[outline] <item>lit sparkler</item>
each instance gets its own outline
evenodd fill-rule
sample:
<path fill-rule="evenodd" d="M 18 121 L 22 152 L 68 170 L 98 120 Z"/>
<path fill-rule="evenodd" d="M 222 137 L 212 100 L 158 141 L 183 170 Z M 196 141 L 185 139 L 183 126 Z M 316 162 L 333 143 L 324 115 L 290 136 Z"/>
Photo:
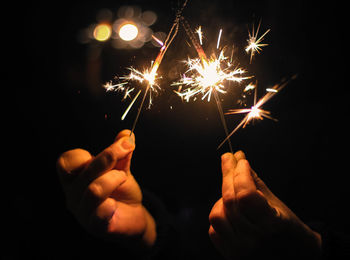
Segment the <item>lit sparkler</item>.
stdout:
<path fill-rule="evenodd" d="M 214 54 L 208 59 L 204 51 L 194 35 L 194 34 L 186 20 L 182 16 L 182 24 L 187 34 L 191 40 L 198 54 L 198 58 L 190 59 L 186 62 L 188 69 L 181 79 L 171 85 L 176 86 L 181 86 L 181 91 L 175 91 L 179 96 L 188 102 L 190 99 L 198 94 L 202 94 L 202 99 L 203 101 L 206 97 L 209 103 L 212 94 L 214 95 L 220 116 L 227 137 L 228 134 L 227 127 L 222 109 L 221 103 L 219 99 L 218 92 L 222 93 L 226 93 L 224 82 L 228 81 L 239 82 L 251 77 L 243 76 L 246 71 L 240 68 L 233 68 L 232 64 L 224 54 L 224 50 L 222 49 L 217 59 Z M 217 50 L 219 47 L 220 41 L 222 33 L 222 29 L 221 28 L 217 42 Z M 201 26 L 196 32 L 198 33 L 201 42 L 202 37 Z M 229 144 L 230 152 L 232 152 L 232 147 L 230 141 Z M 182 90 L 183 86 L 187 87 L 183 90 Z"/>
<path fill-rule="evenodd" d="M 266 34 L 271 30 L 269 28 L 263 35 L 258 38 L 258 35 L 260 27 L 261 21 L 260 21 L 257 29 L 255 33 L 254 27 L 254 23 L 253 25 L 252 32 L 248 31 L 249 34 L 248 45 L 245 50 L 248 54 L 250 51 L 250 63 L 255 53 L 255 52 L 260 53 L 259 51 L 261 51 L 263 46 L 267 46 L 269 44 L 265 44 L 261 43 L 261 42 Z"/>
<path fill-rule="evenodd" d="M 188 87 L 181 91 L 174 91 L 183 99 L 188 102 L 190 99 L 198 94 L 202 94 L 202 100 L 207 98 L 208 103 L 211 99 L 212 93 L 216 91 L 225 94 L 226 92 L 224 85 L 225 81 L 241 82 L 245 79 L 251 78 L 247 76 L 245 77 L 242 75 L 247 72 L 240 68 L 231 69 L 233 65 L 229 62 L 224 62 L 228 60 L 224 55 L 223 49 L 217 59 L 214 55 L 208 60 L 205 55 L 200 58 L 188 59 L 186 63 L 188 70 L 179 81 L 172 84 L 174 86 L 183 86 Z"/>
<path fill-rule="evenodd" d="M 152 64 L 150 68 L 145 70 L 142 72 L 132 67 L 128 68 L 130 70 L 130 74 L 126 76 L 119 78 L 123 80 L 123 82 L 114 85 L 110 82 L 104 85 L 107 91 L 115 90 L 124 92 L 124 99 L 130 97 L 130 93 L 136 88 L 129 88 L 130 81 L 135 81 L 146 86 L 144 94 L 135 119 L 132 127 L 130 135 L 133 133 L 141 111 L 145 100 L 148 93 L 149 93 L 149 103 L 148 108 L 150 108 L 152 104 L 152 93 L 156 93 L 160 88 L 157 82 L 158 77 L 157 71 L 168 48 L 175 37 L 178 31 L 180 17 L 183 10 L 187 3 L 187 0 L 185 1 L 182 7 L 177 13 L 176 17 L 172 26 L 164 42 L 161 41 L 154 36 L 151 36 L 162 46 L 155 60 Z M 135 96 L 123 114 L 121 118 L 123 121 L 133 105 L 140 94 L 143 88 L 141 88 Z"/>

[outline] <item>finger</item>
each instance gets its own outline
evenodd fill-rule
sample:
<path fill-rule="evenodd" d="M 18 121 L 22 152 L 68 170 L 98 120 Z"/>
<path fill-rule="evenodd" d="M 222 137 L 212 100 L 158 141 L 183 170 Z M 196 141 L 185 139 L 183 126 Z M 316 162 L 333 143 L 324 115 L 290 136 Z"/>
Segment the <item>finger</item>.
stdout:
<path fill-rule="evenodd" d="M 56 164 L 56 168 L 61 180 L 61 181 L 65 182 L 83 170 L 83 169 L 92 158 L 91 154 L 87 151 L 82 149 L 74 149 L 63 153 L 58 159 Z"/>
<path fill-rule="evenodd" d="M 234 155 L 235 158 L 237 162 L 242 159 L 246 159 L 246 157 L 243 151 L 237 151 Z"/>
<path fill-rule="evenodd" d="M 223 203 L 227 211 L 228 218 L 230 219 L 232 224 L 237 220 L 238 215 L 236 207 L 237 207 L 236 202 L 236 197 L 234 185 L 234 175 L 235 169 L 237 165 L 237 161 L 236 158 L 243 157 L 238 153 L 233 154 L 231 153 L 227 153 L 222 156 L 222 171 L 223 175 L 222 188 L 222 195 Z"/>
<path fill-rule="evenodd" d="M 251 170 L 248 161 L 243 159 L 238 162 L 235 172 L 234 177 L 234 184 L 235 194 L 239 211 L 243 215 L 252 223 L 261 226 L 266 224 L 266 220 L 271 218 L 275 213 L 268 203 L 267 199 L 264 197 L 263 193 L 257 190 L 254 180 L 251 174 Z"/>
<path fill-rule="evenodd" d="M 230 153 L 227 153 L 223 154 L 221 159 L 222 161 L 222 172 L 223 176 L 222 189 L 222 196 L 224 200 L 225 203 L 229 203 L 232 204 L 235 196 L 234 197 L 233 176 L 234 170 L 236 166 L 238 161 L 242 159 L 245 159 L 245 154 L 241 151 L 239 151 L 234 154 Z"/>
<path fill-rule="evenodd" d="M 235 194 L 237 197 L 246 193 L 248 193 L 256 191 L 256 187 L 252 176 L 251 175 L 250 171 L 250 166 L 247 160 L 243 159 L 242 159 L 238 161 L 236 169 L 235 169 L 233 178 L 234 180 L 234 185 Z"/>
<path fill-rule="evenodd" d="M 115 141 L 117 141 L 121 138 L 126 136 L 131 138 L 135 144 L 135 134 L 133 133 L 131 133 L 131 131 L 127 129 L 123 129 L 125 130 L 120 131 L 117 136 L 116 135 Z"/>
<path fill-rule="evenodd" d="M 222 199 L 224 206 L 226 210 L 226 214 L 228 218 L 231 223 L 231 225 L 235 225 L 237 218 L 239 218 L 238 213 L 237 215 L 236 202 L 235 193 L 233 183 L 233 176 L 235 167 L 237 163 L 237 161 L 235 157 L 232 153 L 227 153 L 222 156 L 222 172 L 223 176 L 222 187 Z"/>
<path fill-rule="evenodd" d="M 118 202 L 112 198 L 108 198 L 105 200 L 100 204 L 98 206 L 95 211 L 91 216 L 89 219 L 88 225 L 88 229 L 94 233 L 94 234 L 101 235 L 103 238 L 109 231 L 109 229 L 110 221 L 115 213 L 117 208 Z"/>
<path fill-rule="evenodd" d="M 130 142 L 129 137 L 124 136 L 104 150 L 93 159 L 84 172 L 82 178 L 82 182 L 87 186 L 91 182 L 102 174 L 114 168 L 119 160 L 126 158 L 128 154 L 134 150 L 135 146 L 134 144 Z"/>
<path fill-rule="evenodd" d="M 115 167 L 116 169 L 125 171 L 128 175 L 130 173 L 131 159 L 132 159 L 133 151 L 129 153 L 127 157 L 123 159 L 118 161 Z M 127 129 L 125 129 L 118 133 L 118 134 L 115 140 L 118 141 L 120 138 L 125 137 L 129 137 L 129 141 L 134 144 L 135 144 L 135 137 L 134 133 L 131 133 L 131 131 Z"/>
<path fill-rule="evenodd" d="M 84 193 L 80 203 L 79 214 L 82 216 L 90 216 L 98 206 L 100 204 L 105 200 L 121 185 L 125 182 L 127 178 L 124 172 L 115 170 L 112 170 L 105 173 L 97 178 L 91 183 L 88 186 Z"/>
<path fill-rule="evenodd" d="M 226 153 L 222 155 L 221 159 L 222 177 L 223 175 L 222 184 L 222 197 L 224 201 L 224 203 L 233 203 L 234 201 L 233 180 L 233 174 L 237 163 L 236 159 L 232 153 Z"/>
<path fill-rule="evenodd" d="M 240 215 L 237 209 L 237 205 L 234 187 L 233 181 L 234 179 L 234 173 L 237 162 L 236 158 L 242 158 L 243 153 L 238 152 L 233 155 L 232 153 L 227 153 L 222 156 L 222 170 L 223 174 L 222 193 L 222 200 L 224 207 L 224 211 L 227 218 L 231 225 L 233 230 L 237 233 L 238 230 L 247 230 L 251 229 L 251 225 L 244 217 Z"/>
<path fill-rule="evenodd" d="M 125 171 L 128 175 L 130 173 L 131 159 L 132 159 L 133 151 L 131 151 L 126 157 L 118 161 L 115 167 L 116 169 Z M 129 130 L 125 130 L 120 133 L 128 134 L 126 135 L 128 139 L 131 143 L 135 145 L 135 137 L 133 133 L 130 137 L 130 132 Z"/>
<path fill-rule="evenodd" d="M 232 170 L 236 167 L 237 161 L 233 154 L 231 153 L 226 153 L 221 156 L 221 165 L 223 177 L 224 177 L 230 174 L 231 173 L 232 175 Z"/>

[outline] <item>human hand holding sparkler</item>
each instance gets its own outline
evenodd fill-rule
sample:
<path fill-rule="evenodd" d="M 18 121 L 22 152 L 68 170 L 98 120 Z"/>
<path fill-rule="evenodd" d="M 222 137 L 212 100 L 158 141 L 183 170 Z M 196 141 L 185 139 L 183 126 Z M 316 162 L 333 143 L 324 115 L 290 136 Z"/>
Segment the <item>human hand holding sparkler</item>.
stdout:
<path fill-rule="evenodd" d="M 114 241 L 133 249 L 134 250 L 151 248 L 155 242 L 156 236 L 155 221 L 148 211 L 142 204 L 142 193 L 139 186 L 130 171 L 131 159 L 135 146 L 134 142 L 135 136 L 131 135 L 129 130 L 124 130 L 118 134 L 114 143 L 108 147 L 95 157 L 85 150 L 79 149 L 70 150 L 62 154 L 57 161 L 57 168 L 66 197 L 67 206 L 82 226 L 93 234 L 106 239 Z"/>
<path fill-rule="evenodd" d="M 213 243 L 222 254 L 228 259 L 249 259 L 255 257 L 273 259 L 297 259 L 297 257 L 310 257 L 310 259 L 316 259 L 320 258 L 321 252 L 321 236 L 312 230 L 306 225 L 281 201 L 275 196 L 251 168 L 243 152 L 236 152 L 235 154 L 227 153 L 222 156 L 222 172 L 223 176 L 222 189 L 222 196 L 213 207 L 209 216 L 210 223 L 209 234 Z"/>

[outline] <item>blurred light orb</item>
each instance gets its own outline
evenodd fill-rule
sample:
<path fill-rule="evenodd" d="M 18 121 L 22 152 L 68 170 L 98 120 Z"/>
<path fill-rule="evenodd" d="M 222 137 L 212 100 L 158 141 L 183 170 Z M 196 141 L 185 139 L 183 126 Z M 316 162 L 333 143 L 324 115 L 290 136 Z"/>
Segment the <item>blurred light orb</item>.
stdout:
<path fill-rule="evenodd" d="M 108 40 L 111 36 L 112 32 L 112 29 L 110 25 L 106 24 L 100 24 L 96 26 L 93 33 L 94 38 L 98 41 L 104 41 Z"/>
<path fill-rule="evenodd" d="M 143 11 L 141 18 L 142 16 L 142 20 L 143 22 L 146 26 L 150 26 L 152 25 L 156 22 L 157 18 L 157 16 L 155 12 L 151 11 L 145 11 L 144 13 Z"/>
<path fill-rule="evenodd" d="M 129 41 L 134 40 L 137 36 L 139 32 L 137 27 L 135 24 L 129 23 L 124 23 L 119 29 L 119 35 L 121 39 L 125 41 Z"/>

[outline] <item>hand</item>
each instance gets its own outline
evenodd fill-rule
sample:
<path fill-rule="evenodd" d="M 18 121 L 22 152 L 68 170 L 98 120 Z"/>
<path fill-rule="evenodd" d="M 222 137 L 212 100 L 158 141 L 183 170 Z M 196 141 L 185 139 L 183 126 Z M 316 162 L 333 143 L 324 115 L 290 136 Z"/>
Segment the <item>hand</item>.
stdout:
<path fill-rule="evenodd" d="M 153 218 L 146 209 L 142 206 L 142 194 L 139 186 L 130 171 L 132 154 L 135 148 L 135 139 L 134 135 L 130 136 L 130 130 L 125 130 L 120 132 L 116 138 L 115 142 L 95 157 L 85 150 L 79 149 L 70 150 L 62 154 L 57 161 L 57 169 L 66 196 L 67 206 L 83 227 L 90 232 L 101 237 L 121 243 L 134 249 L 141 248 L 149 248 L 155 243 L 156 235 L 155 223 Z"/>
<path fill-rule="evenodd" d="M 264 259 L 297 259 L 297 257 L 310 257 L 310 259 L 317 259 L 321 253 L 321 238 L 319 234 L 313 231 L 306 225 L 282 202 L 275 196 L 251 168 L 245 157 L 244 153 L 239 151 L 234 154 L 228 152 L 222 156 L 222 172 L 223 176 L 222 189 L 222 196 L 213 207 L 209 216 L 210 226 L 209 231 L 209 235 L 216 248 L 228 259 L 248 259 L 258 257 Z"/>

